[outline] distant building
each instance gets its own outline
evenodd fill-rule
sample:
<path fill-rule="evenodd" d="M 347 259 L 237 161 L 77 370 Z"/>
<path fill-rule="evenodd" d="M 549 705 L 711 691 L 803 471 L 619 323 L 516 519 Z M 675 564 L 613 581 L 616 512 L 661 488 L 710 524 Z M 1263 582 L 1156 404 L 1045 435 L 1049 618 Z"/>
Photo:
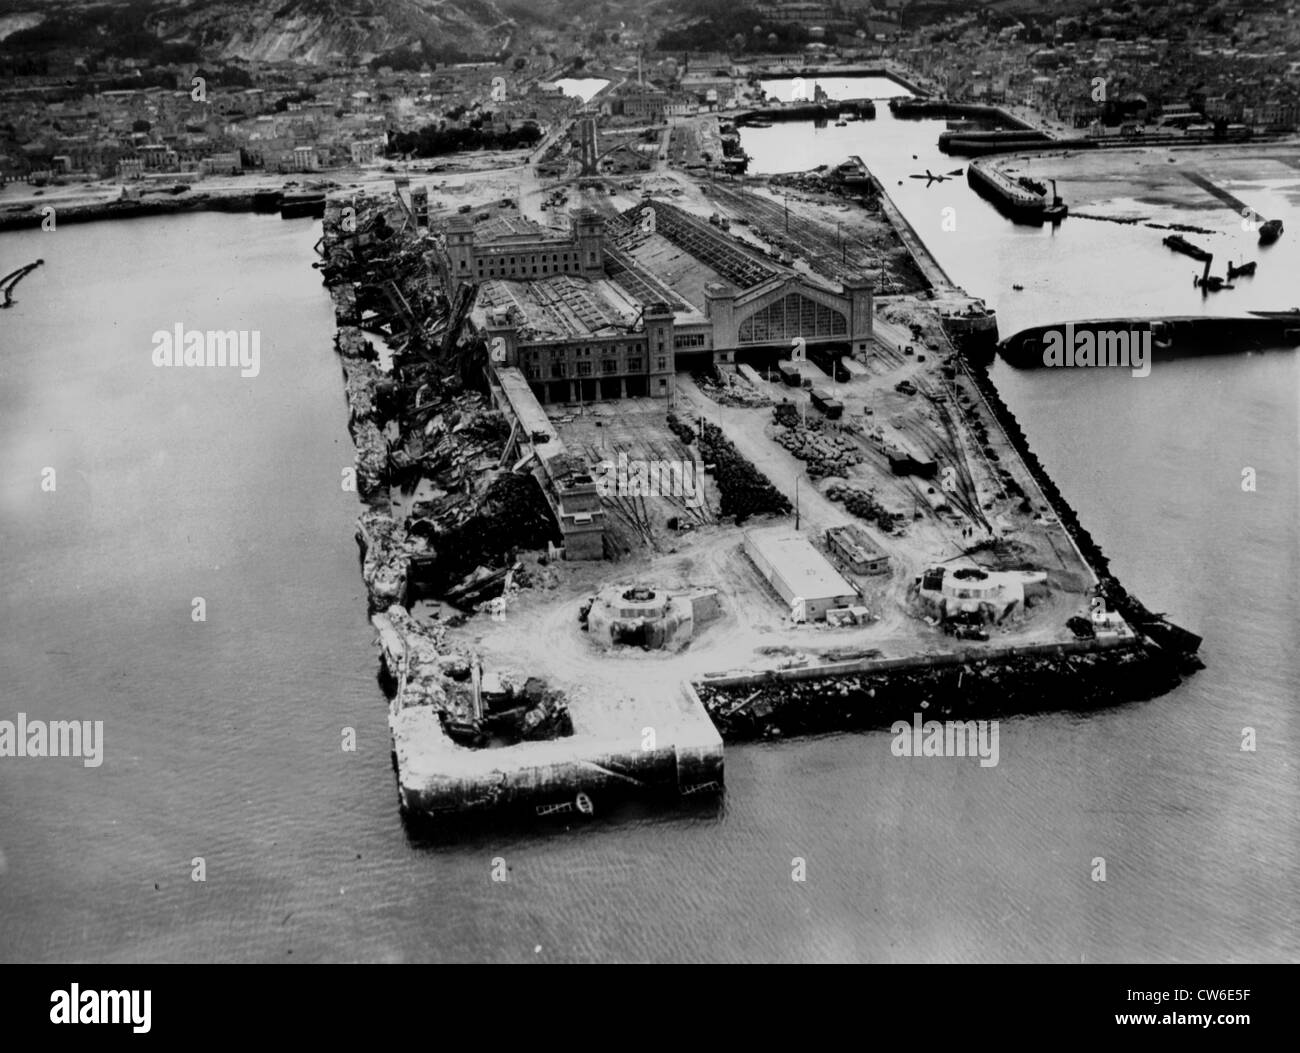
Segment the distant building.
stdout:
<path fill-rule="evenodd" d="M 294 147 L 292 152 L 293 162 L 293 170 L 299 172 L 311 172 L 319 170 L 319 162 L 316 147 L 308 145 Z"/>
<path fill-rule="evenodd" d="M 211 174 L 232 175 L 242 173 L 243 169 L 241 155 L 237 150 L 232 152 L 212 154 L 201 161 L 200 170 L 204 175 Z"/>
<path fill-rule="evenodd" d="M 658 123 L 664 118 L 668 97 L 666 93 L 652 85 L 629 83 L 618 86 L 614 89 L 609 100 L 609 112 L 613 115 L 618 115 L 645 120 L 652 123 Z"/>
<path fill-rule="evenodd" d="M 373 163 L 377 156 L 381 155 L 386 146 L 386 142 L 381 139 L 353 141 L 349 146 L 351 160 L 353 164 L 360 165 Z"/>

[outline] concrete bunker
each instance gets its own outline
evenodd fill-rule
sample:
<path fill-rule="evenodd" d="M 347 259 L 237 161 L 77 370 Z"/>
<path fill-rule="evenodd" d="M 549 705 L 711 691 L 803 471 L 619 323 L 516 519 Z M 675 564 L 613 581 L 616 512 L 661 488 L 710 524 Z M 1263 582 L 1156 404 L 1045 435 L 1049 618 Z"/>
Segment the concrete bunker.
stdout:
<path fill-rule="evenodd" d="M 579 618 L 595 643 L 606 650 L 621 646 L 634 646 L 649 650 L 678 650 L 687 645 L 701 626 L 719 616 L 720 611 L 717 589 L 703 588 L 670 591 L 641 585 L 608 585 L 601 589 L 580 611 Z"/>

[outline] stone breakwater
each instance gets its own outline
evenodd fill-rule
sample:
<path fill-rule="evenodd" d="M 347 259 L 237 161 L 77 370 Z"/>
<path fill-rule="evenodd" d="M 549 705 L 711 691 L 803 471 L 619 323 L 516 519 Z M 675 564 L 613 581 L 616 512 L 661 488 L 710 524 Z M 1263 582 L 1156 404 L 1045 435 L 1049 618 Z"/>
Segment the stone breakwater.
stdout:
<path fill-rule="evenodd" d="M 1081 523 L 1077 515 L 1030 447 L 1027 438 L 1011 410 L 1007 407 L 986 371 L 979 366 L 963 362 L 963 366 L 1014 448 L 1036 481 L 1055 514 L 1099 579 L 1098 589 L 1111 608 L 1118 612 L 1153 644 L 1167 650 L 1170 658 L 1186 671 L 1204 668 L 1196 654 L 1201 638 L 1148 610 L 1136 597 L 1132 596 L 1109 570 L 1109 561 L 1098 543 Z"/>
<path fill-rule="evenodd" d="M 915 659 L 855 663 L 846 671 L 806 670 L 701 683 L 696 686 L 707 711 L 727 742 L 769 737 L 884 728 L 921 712 L 926 720 L 985 719 L 1044 711 L 1085 711 L 1156 697 L 1180 683 L 1179 673 L 1159 650 L 1130 637 L 1121 641 L 1093 641 L 919 657 Z"/>

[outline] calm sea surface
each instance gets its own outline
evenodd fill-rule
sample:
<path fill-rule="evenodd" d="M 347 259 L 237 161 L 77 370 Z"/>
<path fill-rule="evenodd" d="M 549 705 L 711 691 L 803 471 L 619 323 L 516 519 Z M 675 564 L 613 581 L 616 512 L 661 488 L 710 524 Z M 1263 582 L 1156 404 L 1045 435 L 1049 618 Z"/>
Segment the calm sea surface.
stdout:
<path fill-rule="evenodd" d="M 998 365 L 993 374 L 1046 466 L 1137 596 L 1204 636 L 1207 669 L 1162 699 L 1080 718 L 1066 715 L 1003 721 L 999 765 L 892 758 L 887 734 L 844 735 L 727 750 L 727 803 L 716 815 L 632 814 L 539 834 L 487 832 L 436 848 L 411 843 L 400 824 L 382 700 L 352 531 L 358 502 L 339 482 L 352 457 L 329 302 L 311 265 L 318 223 L 214 213 L 0 235 L 0 274 L 43 256 L 0 321 L 0 718 L 104 720 L 105 761 L 96 769 L 72 759 L 0 758 L 0 959 L 12 961 L 617 960 L 965 961 L 1296 960 L 1299 891 L 1296 675 L 1299 369 L 1292 351 L 1157 364 L 1148 379 L 1110 370 L 1017 372 Z M 745 135 L 758 172 L 863 155 L 956 280 L 999 307 L 1005 333 L 1034 323 L 1134 310 L 1183 313 L 1201 309 L 1165 249 L 1139 251 L 1154 232 L 1070 219 L 1059 230 L 1012 227 L 959 182 L 925 190 L 908 172 L 959 166 L 934 151 L 935 123 L 893 122 L 882 104 L 878 121 L 840 129 L 789 125 Z M 176 325 L 261 331 L 261 372 L 153 368 L 151 335 Z M 1241 306 L 1289 306 L 1268 265 Z M 958 209 L 959 232 L 935 236 L 942 197 Z M 1289 232 L 1274 250 L 1295 275 L 1296 240 Z M 1242 467 L 1257 469 L 1257 492 L 1240 491 Z M 356 728 L 358 752 L 340 750 L 342 727 Z M 494 857 L 511 867 L 509 883 L 490 880 Z M 1107 882 L 1089 880 L 1095 856 L 1106 858 Z M 1240 751 L 1244 727 L 1256 729 L 1258 751 Z M 791 881 L 793 857 L 806 859 L 807 882 Z M 191 881 L 194 857 L 203 857 L 207 881 Z M 45 467 L 56 469 L 54 493 L 40 489 Z M 206 622 L 191 619 L 196 596 L 206 601 Z"/>

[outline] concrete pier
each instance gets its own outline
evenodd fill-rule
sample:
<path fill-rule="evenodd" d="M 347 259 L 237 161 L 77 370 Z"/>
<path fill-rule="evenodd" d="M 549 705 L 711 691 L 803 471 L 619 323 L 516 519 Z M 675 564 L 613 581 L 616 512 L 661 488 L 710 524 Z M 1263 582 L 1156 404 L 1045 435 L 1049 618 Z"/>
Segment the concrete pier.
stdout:
<path fill-rule="evenodd" d="M 690 683 L 682 683 L 662 701 L 660 717 L 653 726 L 631 721 L 623 734 L 612 737 L 579 734 L 549 741 L 527 742 L 501 748 L 467 749 L 452 741 L 441 727 L 437 711 L 427 706 L 401 708 L 401 695 L 394 700 L 389 717 L 402 811 L 409 816 L 436 817 L 480 810 L 529 810 L 539 815 L 575 801 L 583 793 L 594 810 L 612 801 L 638 797 L 682 797 L 721 792 L 724 781 L 722 740 Z"/>

